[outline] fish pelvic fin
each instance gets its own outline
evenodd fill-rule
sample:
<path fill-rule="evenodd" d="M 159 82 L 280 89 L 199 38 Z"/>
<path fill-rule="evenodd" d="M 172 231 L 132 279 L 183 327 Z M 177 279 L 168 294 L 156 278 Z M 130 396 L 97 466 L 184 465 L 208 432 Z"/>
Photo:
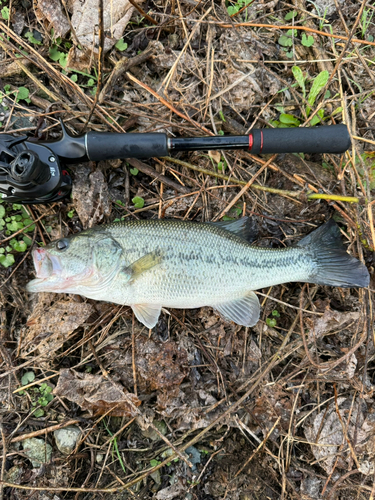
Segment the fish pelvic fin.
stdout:
<path fill-rule="evenodd" d="M 145 272 L 150 269 L 160 264 L 163 260 L 163 256 L 161 252 L 155 251 L 147 254 L 143 256 L 122 270 L 121 273 L 129 277 L 129 281 L 133 281 Z"/>
<path fill-rule="evenodd" d="M 240 325 L 250 327 L 254 326 L 258 322 L 260 315 L 260 306 L 258 298 L 254 292 L 250 291 L 244 296 L 224 303 L 211 305 L 212 307 L 218 311 L 225 319 L 232 321 Z"/>
<path fill-rule="evenodd" d="M 156 325 L 160 315 L 161 309 L 161 305 L 149 304 L 138 304 L 134 305 L 130 305 L 137 319 L 148 328 L 152 329 Z"/>
<path fill-rule="evenodd" d="M 305 247 L 307 251 L 311 252 L 315 265 L 311 276 L 307 281 L 310 283 L 335 286 L 346 288 L 351 287 L 368 287 L 370 278 L 369 273 L 365 265 L 358 260 L 347 253 L 342 241 L 339 228 L 335 222 L 331 219 L 304 238 L 296 245 L 299 247 Z"/>

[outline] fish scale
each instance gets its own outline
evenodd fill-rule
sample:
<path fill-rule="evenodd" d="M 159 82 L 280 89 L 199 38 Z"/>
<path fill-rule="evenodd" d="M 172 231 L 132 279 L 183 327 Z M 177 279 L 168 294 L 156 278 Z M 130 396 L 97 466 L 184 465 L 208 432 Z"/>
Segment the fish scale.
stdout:
<path fill-rule="evenodd" d="M 260 306 L 254 290 L 287 282 L 300 281 L 338 286 L 368 286 L 369 276 L 366 267 L 346 252 L 342 244 L 338 226 L 331 220 L 303 239 L 296 246 L 280 249 L 269 249 L 250 245 L 247 240 L 250 219 L 245 217 L 235 222 L 204 223 L 176 220 L 127 221 L 96 227 L 49 244 L 45 248 L 34 250 L 34 263 L 38 277 L 27 285 L 28 291 L 47 291 L 77 293 L 86 297 L 131 306 L 138 319 L 148 327 L 152 327 L 156 324 L 162 307 L 183 308 L 194 308 L 208 305 L 216 309 L 226 318 L 245 326 L 252 326 L 259 320 Z"/>
<path fill-rule="evenodd" d="M 130 288 L 125 282 L 119 291 L 114 289 L 111 293 L 111 301 L 124 300 L 128 303 L 162 303 L 164 307 L 189 308 L 226 301 L 229 293 L 232 297 L 242 296 L 244 292 L 273 285 L 283 281 L 306 281 L 314 265 L 313 261 L 304 255 L 302 249 L 273 250 L 256 248 L 237 236 L 221 229 L 211 225 L 178 221 L 172 225 L 167 221 L 157 221 L 144 227 L 144 220 L 122 225 L 128 233 L 123 235 L 118 227 L 118 234 L 111 232 L 112 236 L 118 241 L 131 261 L 135 261 L 142 256 L 156 249 L 164 253 L 165 257 L 161 265 L 150 270 L 134 282 Z M 121 287 L 121 278 L 117 283 Z M 138 245 L 140 250 L 133 250 Z M 138 226 L 143 229 L 137 231 Z"/>

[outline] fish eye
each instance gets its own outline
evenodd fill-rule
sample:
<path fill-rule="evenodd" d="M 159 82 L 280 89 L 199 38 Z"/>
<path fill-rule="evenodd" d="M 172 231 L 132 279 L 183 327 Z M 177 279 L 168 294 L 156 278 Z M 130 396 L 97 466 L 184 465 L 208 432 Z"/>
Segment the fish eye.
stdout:
<path fill-rule="evenodd" d="M 56 249 L 60 251 L 66 250 L 69 246 L 69 244 L 67 240 L 65 239 L 61 239 L 56 242 Z"/>

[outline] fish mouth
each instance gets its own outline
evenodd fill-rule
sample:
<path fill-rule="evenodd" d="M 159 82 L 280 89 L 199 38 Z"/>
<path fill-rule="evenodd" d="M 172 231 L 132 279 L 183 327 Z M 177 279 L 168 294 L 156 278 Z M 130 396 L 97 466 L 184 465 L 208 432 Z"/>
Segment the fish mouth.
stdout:
<path fill-rule="evenodd" d="M 37 277 L 26 285 L 26 290 L 30 292 L 51 291 L 56 289 L 56 284 L 61 283 L 62 277 L 62 268 L 60 260 L 57 256 L 50 255 L 45 248 L 37 248 L 32 251 L 33 260 L 36 276 Z"/>

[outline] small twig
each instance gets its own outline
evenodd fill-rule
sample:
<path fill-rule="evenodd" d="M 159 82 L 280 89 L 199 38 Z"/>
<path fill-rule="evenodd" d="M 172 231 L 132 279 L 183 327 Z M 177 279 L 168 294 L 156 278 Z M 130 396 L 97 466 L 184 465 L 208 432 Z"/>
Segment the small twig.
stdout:
<path fill-rule="evenodd" d="M 82 130 L 83 134 L 89 123 L 98 103 L 99 98 L 103 82 L 104 51 L 105 36 L 104 33 L 104 0 L 99 0 L 98 5 L 99 38 L 98 59 L 98 73 L 97 86 L 95 94 L 93 103 Z"/>
<path fill-rule="evenodd" d="M 171 448 L 177 456 L 187 464 L 189 468 L 193 468 L 193 464 L 172 444 L 159 430 L 153 423 L 150 423 L 150 426 L 167 445 L 167 446 Z"/>
<path fill-rule="evenodd" d="M 352 444 L 347 432 L 347 428 L 349 425 L 350 421 L 350 417 L 351 415 L 349 413 L 348 420 L 348 425 L 346 426 L 344 422 L 343 422 L 338 403 L 338 399 L 337 390 L 336 384 L 333 384 L 335 400 L 335 406 L 337 415 L 341 424 L 344 437 L 348 445 L 351 452 L 352 457 L 358 469 L 360 466 L 358 459 L 356 455 L 355 450 Z"/>
<path fill-rule="evenodd" d="M 274 154 L 267 162 L 265 162 L 262 166 L 252 177 L 241 190 L 232 200 L 228 205 L 220 214 L 217 218 L 218 220 L 233 207 L 243 194 L 245 194 L 248 189 L 253 185 L 255 180 L 267 167 L 276 157 L 278 155 Z"/>
<path fill-rule="evenodd" d="M 31 383 L 20 387 L 13 391 L 13 394 L 15 394 L 21 391 L 23 391 L 28 389 L 33 386 L 38 385 L 52 378 L 59 376 L 61 374 L 58 372 L 54 374 L 43 378 L 41 379 L 36 380 Z"/>
<path fill-rule="evenodd" d="M 235 479 L 244 469 L 251 461 L 254 457 L 260 450 L 265 444 L 272 433 L 278 424 L 281 418 L 281 416 L 279 416 L 276 421 L 263 440 L 253 452 L 246 462 L 245 463 L 237 472 L 233 478 L 232 481 L 236 480 Z"/>
<path fill-rule="evenodd" d="M 311 28 L 306 26 L 286 25 L 278 25 L 257 23 L 247 22 L 243 22 L 231 24 L 219 23 L 215 22 L 214 24 L 222 28 L 233 28 L 233 26 L 237 28 L 244 27 L 255 27 L 271 29 L 292 30 L 290 29 L 302 30 L 306 32 L 311 32 L 315 34 L 346 41 L 349 40 L 350 37 L 343 35 L 336 35 Z M 351 40 L 352 43 L 356 43 L 364 45 L 370 45 L 375 46 L 375 42 L 371 42 L 366 40 L 361 40 L 353 38 Z"/>
<path fill-rule="evenodd" d="M 308 341 L 304 332 L 303 313 L 302 315 L 303 310 L 302 306 L 303 302 L 303 295 L 306 283 L 302 287 L 300 298 L 300 324 L 301 334 L 306 355 L 310 363 L 316 368 L 320 370 L 327 369 L 331 370 L 340 364 L 346 359 L 347 359 L 362 345 L 365 340 L 367 335 L 366 329 L 362 334 L 357 344 L 356 344 L 345 354 L 336 361 L 332 361 L 320 363 L 315 362 L 311 356 L 310 352 L 308 348 Z"/>
<path fill-rule="evenodd" d="M 302 191 L 290 191 L 267 187 L 260 185 L 256 183 L 252 183 L 251 186 L 255 189 L 296 199 L 302 198 L 304 195 L 308 200 L 323 199 L 341 201 L 345 201 L 353 203 L 358 203 L 359 199 L 355 197 L 351 197 L 338 195 L 331 195 L 316 193 L 307 194 Z M 205 169 L 200 168 L 186 162 L 170 157 L 161 157 L 166 161 L 180 165 L 207 175 L 241 185 L 246 186 L 247 182 Z"/>
<path fill-rule="evenodd" d="M 353 203 L 359 203 L 359 198 L 355 197 L 346 196 L 338 195 L 323 194 L 317 193 L 313 193 L 306 196 L 310 200 L 319 199 L 326 200 L 339 201 Z"/>
<path fill-rule="evenodd" d="M 118 79 L 125 73 L 134 66 L 137 66 L 144 62 L 148 59 L 154 54 L 156 50 L 155 46 L 149 47 L 143 52 L 131 58 L 124 57 L 119 60 L 116 64 L 107 80 L 102 89 L 99 96 L 99 103 L 101 104 L 105 99 L 111 86 L 112 86 L 117 79 Z"/>
<path fill-rule="evenodd" d="M 156 25 L 160 24 L 155 20 L 142 9 L 135 1 L 136 0 L 129 0 L 129 1 L 134 8 L 146 19 L 150 22 L 155 25 Z"/>
<path fill-rule="evenodd" d="M 161 96 L 149 86 L 139 80 L 134 76 L 128 72 L 126 74 L 129 79 L 141 87 L 146 90 L 162 103 L 166 107 L 179 116 L 190 123 L 195 127 L 211 136 L 214 135 L 210 130 L 205 127 L 178 110 L 170 103 L 166 99 Z"/>
<path fill-rule="evenodd" d="M 362 137 L 357 136 L 353 135 L 352 134 L 352 138 L 359 141 L 366 142 L 370 144 L 375 145 L 375 141 Z"/>
<path fill-rule="evenodd" d="M 3 489 L 4 487 L 2 483 L 3 483 L 5 473 L 5 469 L 6 459 L 7 453 L 6 440 L 3 428 L 2 422 L 0 422 L 0 431 L 2 440 L 3 452 L 2 462 L 1 466 L 0 485 L 0 500 L 3 500 L 4 497 L 3 492 L 4 494 Z"/>
<path fill-rule="evenodd" d="M 346 480 L 346 479 L 352 475 L 361 473 L 360 472 L 360 470 L 356 469 L 351 471 L 350 471 L 339 478 L 333 486 L 331 490 L 329 492 L 327 496 L 327 499 L 331 498 L 331 497 L 341 483 Z"/>
<path fill-rule="evenodd" d="M 136 168 L 140 171 L 154 178 L 164 184 L 165 184 L 175 190 L 184 194 L 190 194 L 190 189 L 178 183 L 166 176 L 158 172 L 154 169 L 140 160 L 132 158 L 129 158 L 125 160 L 132 166 Z"/>
<path fill-rule="evenodd" d="M 133 310 L 132 313 L 132 334 L 131 332 L 132 338 L 131 336 L 132 344 L 132 365 L 133 377 L 134 393 L 137 397 L 137 385 L 136 368 L 135 355 L 136 355 L 135 334 L 134 330 L 135 322 L 135 316 Z"/>
<path fill-rule="evenodd" d="M 48 427 L 22 435 L 13 438 L 9 441 L 12 443 L 20 442 L 26 439 L 32 438 L 52 432 L 56 430 L 64 428 L 68 426 L 76 424 L 81 422 L 82 421 L 76 419 L 72 419 L 65 422 Z"/>

